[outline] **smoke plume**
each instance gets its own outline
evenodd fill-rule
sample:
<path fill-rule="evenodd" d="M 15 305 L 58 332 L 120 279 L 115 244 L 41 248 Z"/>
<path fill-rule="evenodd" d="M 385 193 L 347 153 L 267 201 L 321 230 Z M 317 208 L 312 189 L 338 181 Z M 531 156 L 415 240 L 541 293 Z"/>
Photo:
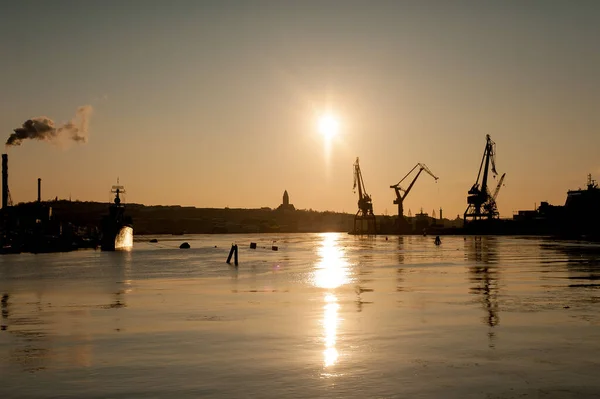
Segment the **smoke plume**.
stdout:
<path fill-rule="evenodd" d="M 21 127 L 14 129 L 14 133 L 10 134 L 5 146 L 16 146 L 21 144 L 23 140 L 34 139 L 44 141 L 52 141 L 61 137 L 65 137 L 79 143 L 86 143 L 87 141 L 89 118 L 92 112 L 92 107 L 89 105 L 78 107 L 76 115 L 72 120 L 56 128 L 54 121 L 46 117 L 38 117 L 30 119 L 24 122 Z"/>

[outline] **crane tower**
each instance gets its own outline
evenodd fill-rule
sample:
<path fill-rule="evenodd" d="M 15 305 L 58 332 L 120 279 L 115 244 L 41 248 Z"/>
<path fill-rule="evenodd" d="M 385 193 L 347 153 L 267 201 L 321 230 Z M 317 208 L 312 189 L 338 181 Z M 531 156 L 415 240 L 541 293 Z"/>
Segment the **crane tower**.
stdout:
<path fill-rule="evenodd" d="M 355 216 L 353 232 L 355 234 L 376 234 L 376 219 L 373 210 L 372 198 L 367 194 L 362 175 L 359 163 L 359 159 L 357 156 L 354 166 L 354 183 L 353 188 L 355 192 L 358 188 L 358 210 Z M 366 230 L 365 227 L 365 222 L 366 224 Z"/>
<path fill-rule="evenodd" d="M 494 177 L 497 175 L 495 160 L 495 142 L 491 140 L 490 135 L 486 135 L 486 143 L 478 174 L 477 179 L 475 183 L 468 192 L 467 200 L 468 206 L 464 214 L 464 221 L 466 224 L 469 220 L 493 219 L 499 217 L 499 213 L 497 208 L 496 199 L 501 186 L 504 180 L 505 174 L 503 174 L 495 190 L 493 195 L 490 193 L 488 185 L 488 177 L 491 163 L 491 171 Z"/>

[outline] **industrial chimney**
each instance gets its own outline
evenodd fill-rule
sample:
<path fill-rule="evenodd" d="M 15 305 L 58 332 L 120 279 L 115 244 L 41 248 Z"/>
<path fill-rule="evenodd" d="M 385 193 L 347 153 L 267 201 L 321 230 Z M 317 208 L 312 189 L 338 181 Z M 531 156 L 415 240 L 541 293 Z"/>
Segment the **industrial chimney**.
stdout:
<path fill-rule="evenodd" d="M 41 178 L 38 178 L 38 193 L 37 200 L 39 204 L 41 201 Z"/>
<path fill-rule="evenodd" d="M 8 155 L 6 154 L 2 154 L 2 209 L 6 209 L 8 205 Z"/>

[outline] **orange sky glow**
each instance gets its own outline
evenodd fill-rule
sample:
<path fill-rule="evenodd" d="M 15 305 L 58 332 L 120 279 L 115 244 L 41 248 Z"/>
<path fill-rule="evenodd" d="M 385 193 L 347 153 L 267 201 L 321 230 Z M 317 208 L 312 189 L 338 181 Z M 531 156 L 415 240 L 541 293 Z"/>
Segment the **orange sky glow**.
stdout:
<path fill-rule="evenodd" d="M 119 178 L 128 191 L 126 201 L 147 204 L 176 204 L 201 207 L 277 207 L 285 189 L 296 208 L 356 212 L 357 195 L 352 192 L 352 164 L 358 155 L 365 183 L 377 214 L 396 214 L 392 188 L 417 162 L 426 164 L 439 178 L 438 182 L 423 173 L 405 202 L 405 213 L 444 209 L 444 217 L 454 218 L 466 209 L 466 193 L 475 181 L 488 133 L 497 144 L 497 170 L 507 176 L 497 200 L 502 218 L 520 209 L 531 209 L 542 201 L 563 205 L 567 190 L 584 186 L 588 172 L 600 179 L 600 111 L 600 52 L 596 51 L 600 28 L 600 7 L 594 2 L 401 2 L 317 1 L 205 2 L 201 1 L 69 3 L 58 2 L 39 3 L 36 16 L 52 22 L 53 29 L 20 29 L 30 12 L 26 4 L 10 3 L 0 17 L 0 45 L 4 61 L 0 67 L 0 127 L 7 137 L 30 118 L 48 116 L 56 127 L 69 125 L 79 106 L 91 105 L 86 144 L 65 137 L 49 142 L 26 140 L 19 146 L 8 147 L 11 196 L 15 202 L 35 201 L 38 176 L 43 179 L 43 196 L 108 202 L 110 186 Z"/>

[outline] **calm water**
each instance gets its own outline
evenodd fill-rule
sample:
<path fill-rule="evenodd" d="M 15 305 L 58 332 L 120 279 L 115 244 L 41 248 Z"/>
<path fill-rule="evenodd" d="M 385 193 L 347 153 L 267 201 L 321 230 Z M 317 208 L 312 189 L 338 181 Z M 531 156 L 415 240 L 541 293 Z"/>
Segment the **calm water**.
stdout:
<path fill-rule="evenodd" d="M 498 237 L 443 237 L 442 246 L 436 247 L 431 236 L 362 238 L 341 234 L 159 237 L 159 244 L 137 241 L 132 252 L 110 253 L 88 251 L 60 254 L 0 256 L 1 325 L 0 338 L 0 397 L 144 398 L 220 397 L 297 398 L 320 397 L 359 398 L 522 398 L 575 398 L 600 396 L 600 270 L 600 246 L 555 242 L 543 239 Z M 232 241 L 240 245 L 240 263 L 237 269 L 224 263 Z M 192 244 L 189 250 L 177 249 L 183 240 Z M 252 240 L 258 244 L 256 251 L 247 248 Z M 270 251 L 274 240 L 280 251 Z"/>

